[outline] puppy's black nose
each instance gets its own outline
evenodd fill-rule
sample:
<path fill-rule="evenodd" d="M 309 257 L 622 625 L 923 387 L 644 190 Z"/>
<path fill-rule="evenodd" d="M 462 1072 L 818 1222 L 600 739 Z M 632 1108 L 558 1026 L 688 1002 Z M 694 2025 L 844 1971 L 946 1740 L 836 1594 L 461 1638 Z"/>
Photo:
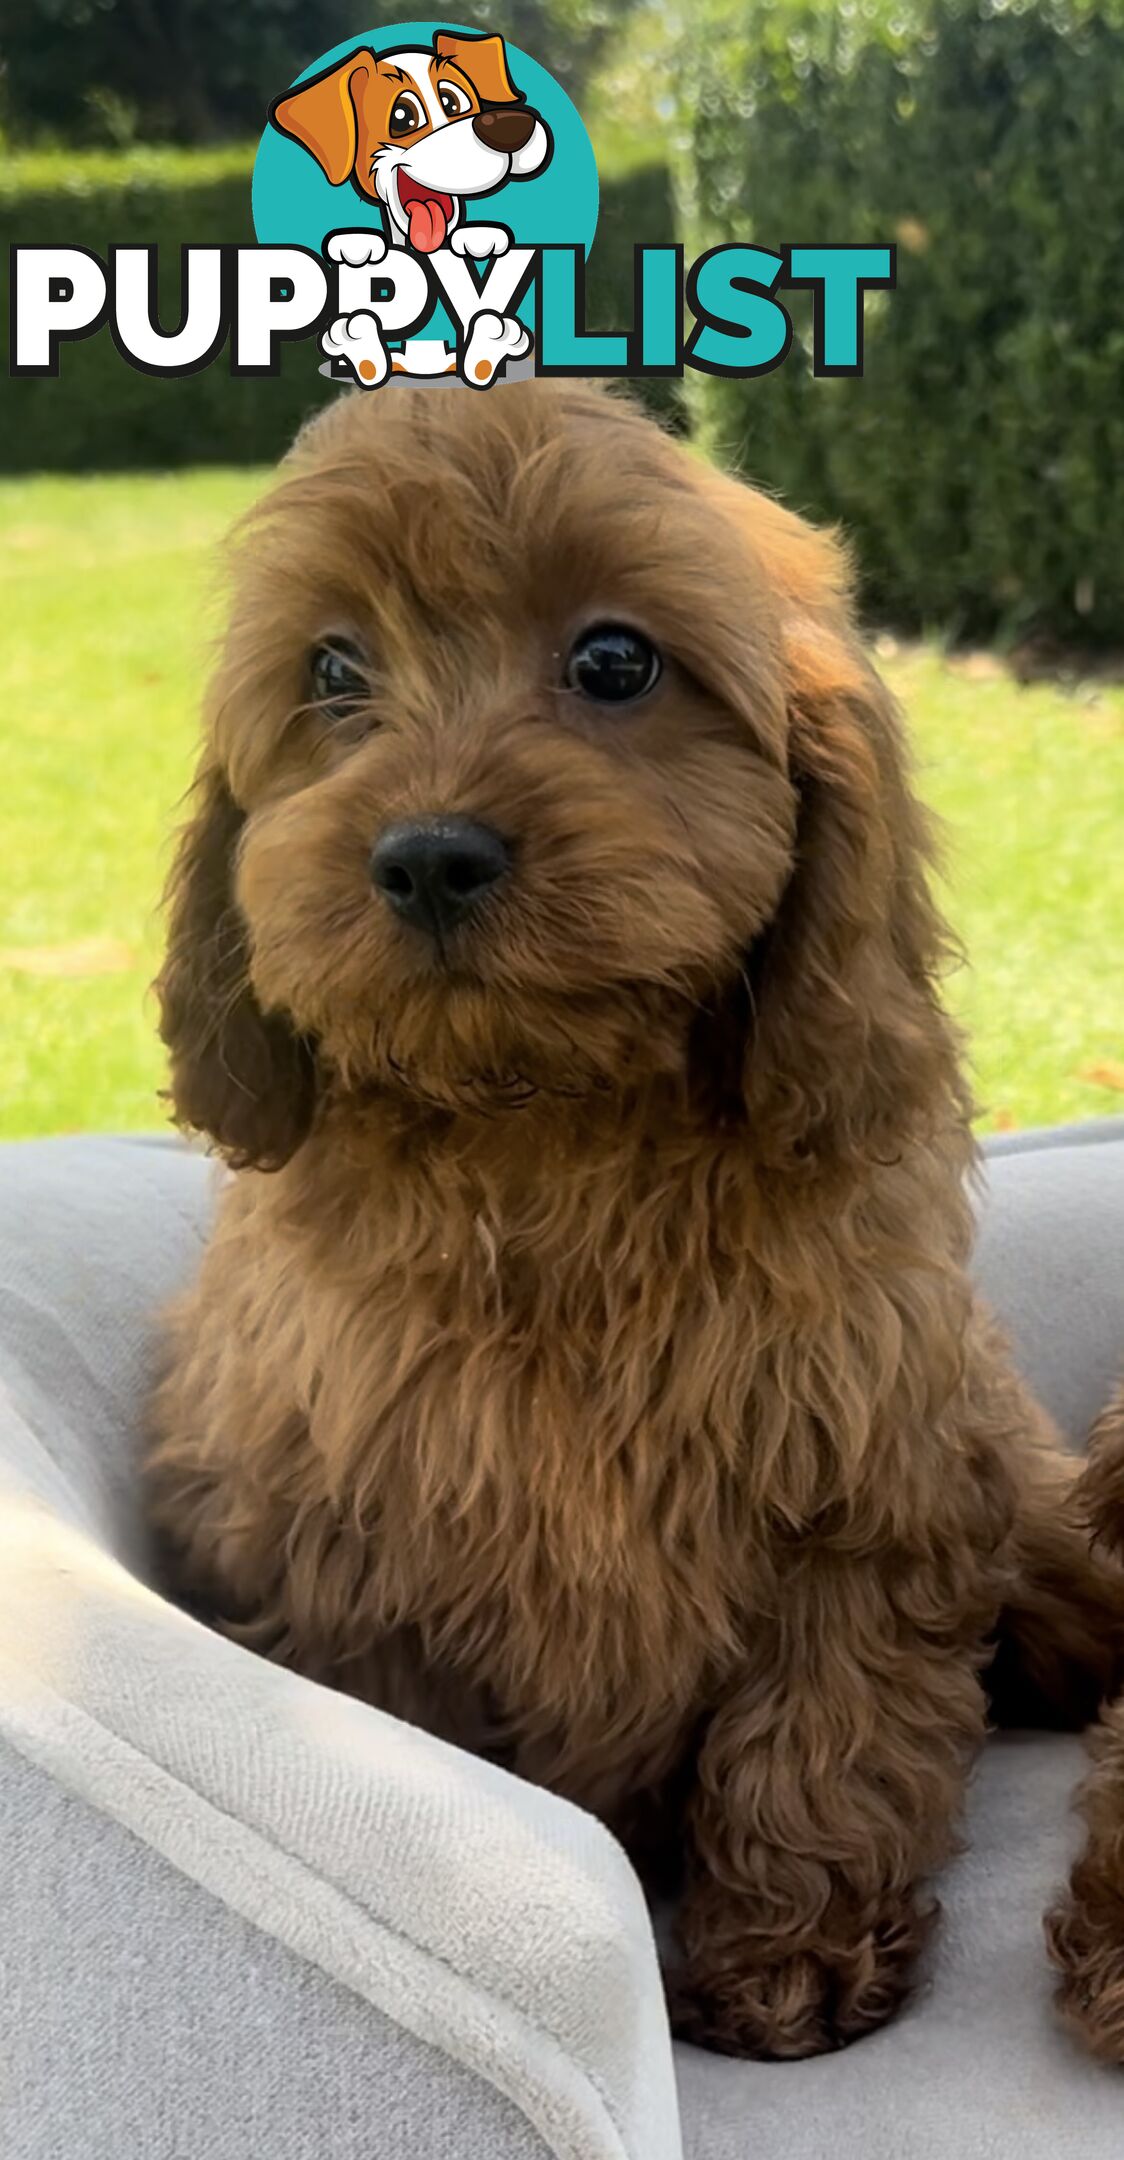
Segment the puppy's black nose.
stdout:
<path fill-rule="evenodd" d="M 505 875 L 510 866 L 510 851 L 504 839 L 490 827 L 464 817 L 448 816 L 394 824 L 382 833 L 371 851 L 370 866 L 372 881 L 398 915 L 411 924 L 439 936 L 452 932 Z"/>
<path fill-rule="evenodd" d="M 536 123 L 537 115 L 527 107 L 511 110 L 488 109 L 475 114 L 472 123 L 473 132 L 490 147 L 502 152 L 513 153 L 525 146 L 532 134 Z"/>

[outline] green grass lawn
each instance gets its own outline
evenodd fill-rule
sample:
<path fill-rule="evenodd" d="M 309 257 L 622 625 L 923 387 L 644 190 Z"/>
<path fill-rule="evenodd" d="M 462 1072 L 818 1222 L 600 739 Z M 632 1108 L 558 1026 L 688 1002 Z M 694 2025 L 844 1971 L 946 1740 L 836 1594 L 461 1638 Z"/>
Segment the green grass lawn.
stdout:
<path fill-rule="evenodd" d="M 157 904 L 177 802 L 188 780 L 206 637 L 217 628 L 215 542 L 261 483 L 253 472 L 223 471 L 163 477 L 41 480 L 0 484 L 4 625 L 0 632 L 0 862 L 0 1133 L 18 1135 L 84 1129 L 143 1129 L 161 1123 L 161 1061 L 148 989 L 160 946 Z M 987 658 L 947 662 L 934 647 L 881 650 L 880 663 L 912 719 L 923 790 L 948 823 L 948 908 L 972 963 L 948 987 L 970 1031 L 984 1128 L 1093 1116 L 1124 1108 L 1120 986 L 1124 933 L 1124 686 L 1021 688 Z"/>

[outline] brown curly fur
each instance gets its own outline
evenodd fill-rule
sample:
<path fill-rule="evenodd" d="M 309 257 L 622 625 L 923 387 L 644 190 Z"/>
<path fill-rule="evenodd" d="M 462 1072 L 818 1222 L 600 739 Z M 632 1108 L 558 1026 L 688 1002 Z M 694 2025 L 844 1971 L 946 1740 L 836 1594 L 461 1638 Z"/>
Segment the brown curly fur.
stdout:
<path fill-rule="evenodd" d="M 341 400 L 305 435 L 241 540 L 232 626 L 211 695 L 198 798 L 171 881 L 171 941 L 160 985 L 176 1107 L 237 1165 L 198 1281 L 172 1315 L 169 1366 L 155 1403 L 151 1495 L 182 1586 L 242 1641 L 476 1749 L 600 1812 L 644 1864 L 682 1863 L 681 1953 L 671 1992 L 679 2030 L 729 2052 L 799 2056 L 855 2038 L 887 2017 L 903 1994 L 934 1909 L 924 1884 L 952 1848 L 966 1765 L 986 1726 L 982 1667 L 1005 1599 L 1016 1619 L 1019 1683 L 1079 1716 L 1120 1673 L 1121 1590 L 1064 1512 L 1068 1473 L 968 1286 L 970 1136 L 956 1040 L 934 988 L 945 938 L 926 885 L 927 828 L 908 786 L 897 714 L 854 635 L 840 548 L 768 499 L 713 473 L 624 403 L 582 386 L 528 382 L 478 398 L 439 388 Z M 482 817 L 514 842 L 517 869 L 443 963 L 371 890 L 368 849 L 386 821 L 433 809 Z M 560 687 L 560 657 L 581 621 L 610 615 L 646 625 L 670 658 L 661 687 L 641 708 L 606 716 Z M 375 655 L 367 705 L 341 728 L 308 705 L 307 653 L 326 630 L 352 627 Z"/>
<path fill-rule="evenodd" d="M 1085 1847 L 1071 1873 L 1068 1892 L 1047 1918 L 1049 1952 L 1061 1975 L 1056 1997 L 1064 2022 L 1098 2058 L 1124 2065 L 1124 1696 L 1111 1704 L 1093 1738 L 1094 1764 L 1078 1799 L 1088 1832 Z M 1124 1554 L 1124 1384 L 1090 1435 L 1088 1463 L 1075 1492 L 1078 1504 L 1084 1511 L 1093 1536 Z"/>

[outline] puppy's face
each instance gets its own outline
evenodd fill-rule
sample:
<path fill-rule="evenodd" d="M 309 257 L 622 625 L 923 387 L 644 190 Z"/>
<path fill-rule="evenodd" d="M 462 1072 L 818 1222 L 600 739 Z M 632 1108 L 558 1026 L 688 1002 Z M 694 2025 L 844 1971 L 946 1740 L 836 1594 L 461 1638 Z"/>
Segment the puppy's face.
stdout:
<path fill-rule="evenodd" d="M 644 424 L 598 398 L 509 385 L 483 413 L 455 394 L 408 395 L 374 413 L 351 401 L 317 432 L 257 523 L 221 693 L 218 750 L 245 817 L 233 890 L 249 931 L 251 977 L 258 1000 L 316 1040 L 348 1084 L 381 1081 L 449 1101 L 533 1088 L 582 1089 L 682 1057 L 690 1014 L 728 979 L 776 906 L 790 866 L 796 801 L 787 769 L 784 691 L 768 594 L 730 567 L 737 541 L 701 500 L 690 464 Z"/>
<path fill-rule="evenodd" d="M 774 505 L 718 478 L 626 405 L 585 388 L 530 381 L 478 400 L 441 389 L 339 401 L 305 436 L 242 540 L 233 622 L 213 697 L 202 812 L 182 851 L 165 1000 L 182 1009 L 166 1026 L 175 1052 L 191 1029 L 219 1040 L 204 996 L 266 1016 L 275 1041 L 297 1042 L 335 1091 L 385 1089 L 427 1104 L 495 1111 L 535 1095 L 621 1090 L 655 1073 L 683 1071 L 699 1025 L 739 988 L 793 881 L 799 806 L 809 767 L 798 743 L 810 703 L 855 689 L 863 666 L 838 638 L 838 559 L 830 544 Z M 255 1052 L 239 1082 L 242 1113 L 265 1088 Z M 847 752 L 864 787 L 873 765 L 861 742 Z M 181 992 L 193 977 L 194 1022 Z"/>

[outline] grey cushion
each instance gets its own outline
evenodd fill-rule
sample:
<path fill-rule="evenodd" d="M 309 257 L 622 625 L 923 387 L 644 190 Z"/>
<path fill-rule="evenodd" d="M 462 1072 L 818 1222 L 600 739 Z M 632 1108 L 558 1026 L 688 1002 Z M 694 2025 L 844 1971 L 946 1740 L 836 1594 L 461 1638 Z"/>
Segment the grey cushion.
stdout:
<path fill-rule="evenodd" d="M 447 2149 L 480 2160 L 518 2160 L 541 2151 L 587 2160 L 676 2160 L 680 2149 L 671 2052 L 647 1908 L 622 1851 L 591 1815 L 440 1742 L 221 1641 L 148 1588 L 134 1469 L 139 1407 L 151 1376 L 154 1309 L 195 1263 L 209 1212 L 213 1170 L 197 1155 L 131 1143 L 53 1141 L 0 1153 L 0 1740 L 12 1779 L 0 1792 L 0 2153 L 4 2160 L 219 2160 L 308 2160 L 321 2153 L 431 2153 L 440 2122 Z M 396 2146 L 380 2145 L 376 2124 L 425 2087 Z M 303 2015 L 310 2019 L 308 2063 L 294 2064 Z M 261 2136 L 240 2111 L 253 2090 Z M 422 2072 L 438 2056 L 432 2090 Z"/>
<path fill-rule="evenodd" d="M 946 1919 L 925 1987 L 895 2024 L 843 2055 L 797 2066 L 741 2064 L 677 2048 L 680 2119 L 649 1925 L 624 1856 L 580 1811 L 217 1641 L 146 1588 L 146 1551 L 135 1488 L 136 1409 L 152 1367 L 152 1312 L 193 1264 L 209 1215 L 211 1168 L 197 1155 L 140 1141 L 34 1143 L 0 1153 L 0 2154 L 32 2160 L 305 2160 L 320 2152 L 384 2160 L 517 2160 L 547 2152 L 581 2160 L 897 2160 L 901 2159 L 1106 2160 L 1124 2150 L 1124 2089 L 1078 2056 L 1052 2025 L 1039 1919 L 1073 1844 L 1066 1799 L 1081 1766 L 1077 1743 L 1038 1735 L 993 1741 L 973 1784 L 969 1850 L 942 1882 Z M 980 1246 L 980 1281 L 1011 1329 L 1021 1362 L 1076 1446 L 1108 1389 L 1124 1339 L 1124 1133 L 1081 1130 L 995 1149 Z"/>
<path fill-rule="evenodd" d="M 981 1287 L 1008 1327 L 1019 1367 L 1075 1447 L 1082 1446 L 1091 1424 L 1124 1369 L 1124 1119 L 1063 1128 L 1057 1132 L 1005 1136 L 988 1144 L 987 1197 L 982 1213 L 975 1271 Z"/>
<path fill-rule="evenodd" d="M 0 1800 L 16 1864 L 5 1869 L 0 1936 L 0 2151 L 14 2160 L 243 2160 L 288 2155 L 354 2160 L 417 2154 L 433 2160 L 543 2160 L 550 2150 L 513 2103 L 439 2047 L 428 2045 L 196 1883 L 143 1842 L 10 1748 L 0 1745 Z"/>

